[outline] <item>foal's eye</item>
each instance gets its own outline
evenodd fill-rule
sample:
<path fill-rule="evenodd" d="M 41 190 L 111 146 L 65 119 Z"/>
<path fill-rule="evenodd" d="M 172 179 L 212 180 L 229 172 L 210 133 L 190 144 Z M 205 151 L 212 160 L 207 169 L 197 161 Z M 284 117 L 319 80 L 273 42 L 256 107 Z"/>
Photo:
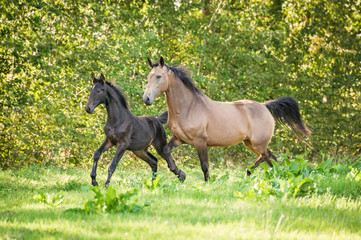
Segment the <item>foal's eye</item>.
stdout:
<path fill-rule="evenodd" d="M 157 75 L 156 78 L 156 79 L 160 79 L 161 77 L 161 75 Z"/>

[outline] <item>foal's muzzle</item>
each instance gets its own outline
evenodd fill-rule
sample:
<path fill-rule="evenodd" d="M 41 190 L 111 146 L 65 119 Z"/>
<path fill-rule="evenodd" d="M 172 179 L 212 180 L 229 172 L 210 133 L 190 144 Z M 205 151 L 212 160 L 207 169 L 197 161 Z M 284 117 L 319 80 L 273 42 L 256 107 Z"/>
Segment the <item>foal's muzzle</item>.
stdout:
<path fill-rule="evenodd" d="M 88 106 L 86 106 L 85 109 L 87 113 L 92 114 L 94 111 L 94 109 L 92 109 Z"/>

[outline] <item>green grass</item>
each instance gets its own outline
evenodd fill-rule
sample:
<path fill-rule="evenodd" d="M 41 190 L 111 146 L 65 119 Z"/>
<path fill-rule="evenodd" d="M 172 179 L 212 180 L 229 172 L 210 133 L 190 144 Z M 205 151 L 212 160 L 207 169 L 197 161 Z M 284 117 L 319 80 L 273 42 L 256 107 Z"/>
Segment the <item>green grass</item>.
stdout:
<path fill-rule="evenodd" d="M 30 167 L 18 170 L 0 171 L 0 239 L 7 239 L 361 239 L 361 183 L 346 165 L 330 166 L 317 170 L 316 166 L 303 165 L 302 158 L 297 165 L 302 167 L 297 176 L 313 179 L 309 185 L 303 184 L 295 197 L 285 194 L 291 187 L 285 190 L 278 187 L 276 183 L 291 179 L 290 172 L 296 170 L 287 164 L 283 167 L 275 167 L 276 170 L 265 170 L 261 167 L 249 178 L 244 178 L 245 169 L 237 167 L 227 169 L 223 167 L 210 169 L 212 180 L 208 183 L 204 183 L 200 167 L 190 168 L 182 166 L 187 175 L 186 181 L 181 183 L 161 164 L 159 174 L 159 184 L 152 190 L 145 184 L 151 173 L 150 169 L 143 165 L 139 167 L 125 167 L 119 166 L 110 184 L 119 193 L 138 188 L 140 193 L 131 201 L 138 199 L 138 205 L 148 202 L 152 204 L 136 213 L 88 213 L 83 210 L 86 202 L 94 199 L 94 193 L 86 189 L 90 182 L 90 169 L 75 168 L 62 170 L 50 167 Z M 40 193 L 47 193 L 51 199 L 60 194 L 64 196 L 62 202 L 56 207 L 32 198 Z M 106 176 L 106 169 L 98 169 L 98 183 L 104 183 Z M 267 183 L 261 192 L 258 187 L 260 182 Z M 354 174 L 359 169 L 357 164 L 354 168 Z M 282 176 L 287 173 L 287 177 Z"/>

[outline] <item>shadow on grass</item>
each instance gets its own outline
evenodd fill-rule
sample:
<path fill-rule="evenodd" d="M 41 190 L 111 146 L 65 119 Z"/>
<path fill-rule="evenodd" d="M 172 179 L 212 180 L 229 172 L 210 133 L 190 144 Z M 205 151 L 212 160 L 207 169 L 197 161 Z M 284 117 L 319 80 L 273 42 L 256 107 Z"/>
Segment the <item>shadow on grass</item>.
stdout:
<path fill-rule="evenodd" d="M 360 202 L 351 208 L 341 207 L 339 202 L 321 203 L 315 204 L 306 199 L 262 201 L 254 202 L 250 200 L 245 201 L 241 200 L 212 199 L 210 194 L 202 199 L 196 199 L 193 197 L 175 196 L 170 196 L 169 201 L 162 201 L 162 204 L 152 203 L 150 210 L 154 212 L 154 215 L 164 219 L 171 219 L 176 223 L 194 224 L 227 223 L 236 223 L 242 220 L 252 223 L 256 223 L 260 228 L 270 224 L 275 226 L 279 220 L 281 215 L 284 215 L 283 223 L 292 231 L 312 231 L 321 227 L 323 231 L 348 231 L 354 233 L 361 233 L 359 226 L 361 221 Z M 347 199 L 343 203 L 347 205 Z"/>
<path fill-rule="evenodd" d="M 5 237 L 5 239 L 44 239 L 48 238 L 57 239 L 79 239 L 82 237 L 80 234 L 74 233 L 67 233 L 60 231 L 57 230 L 53 228 L 51 229 L 32 229 L 32 227 L 26 228 L 28 227 L 12 226 L 0 226 L 0 230 L 2 238 L 3 237 Z"/>
<path fill-rule="evenodd" d="M 151 225 L 156 222 L 166 222 L 172 225 L 209 225 L 207 224 L 219 225 L 244 222 L 249 223 L 252 228 L 256 227 L 260 229 L 271 228 L 275 228 L 279 220 L 281 215 L 284 215 L 282 225 L 286 232 L 297 231 L 311 232 L 318 231 L 327 232 L 344 231 L 352 233 L 360 233 L 359 223 L 361 222 L 361 215 L 359 211 L 342 209 L 338 209 L 332 204 L 325 206 L 295 206 L 294 201 L 286 202 L 248 202 L 240 200 L 225 202 L 221 203 L 204 201 L 194 202 L 194 199 L 186 199 L 173 201 L 168 201 L 161 200 L 161 205 L 154 201 L 151 207 L 137 214 L 89 214 L 80 209 L 71 208 L 67 209 L 52 208 L 42 209 L 23 209 L 11 211 L 0 211 L 0 218 L 4 226 L 0 226 L 0 231 L 7 236 L 22 239 L 20 237 L 33 239 L 41 237 L 52 236 L 69 239 L 76 238 L 85 238 L 79 233 L 73 233 L 58 231 L 55 226 L 59 224 L 59 229 L 65 229 L 69 226 L 76 226 L 77 229 L 86 231 L 90 226 L 97 225 L 92 231 L 97 233 L 107 231 L 99 225 L 106 225 L 110 228 L 131 222 L 135 225 L 131 228 L 138 229 L 145 221 Z M 195 203 L 184 203 L 182 202 L 193 202 Z"/>

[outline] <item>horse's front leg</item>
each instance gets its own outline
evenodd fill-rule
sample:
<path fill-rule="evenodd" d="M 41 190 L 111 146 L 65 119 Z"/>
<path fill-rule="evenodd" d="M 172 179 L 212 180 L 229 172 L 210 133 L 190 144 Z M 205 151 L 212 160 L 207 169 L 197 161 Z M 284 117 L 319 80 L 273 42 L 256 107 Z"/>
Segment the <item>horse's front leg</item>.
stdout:
<path fill-rule="evenodd" d="M 97 186 L 98 184 L 96 180 L 96 176 L 97 164 L 100 157 L 102 153 L 109 149 L 109 148 L 113 146 L 110 141 L 109 141 L 107 137 L 105 140 L 99 148 L 99 149 L 96 150 L 93 157 L 93 164 L 92 171 L 90 175 L 92 179 L 92 184 L 93 186 Z"/>
<path fill-rule="evenodd" d="M 198 139 L 194 141 L 194 145 L 197 151 L 200 161 L 202 170 L 204 174 L 204 178 L 206 182 L 209 180 L 209 166 L 207 150 L 207 142 L 202 139 Z"/>
<path fill-rule="evenodd" d="M 110 179 L 112 176 L 118 164 L 126 149 L 126 145 L 125 144 L 121 144 L 119 145 L 118 145 L 116 153 L 109 167 L 108 172 L 108 177 L 104 185 L 106 188 L 109 186 Z"/>

